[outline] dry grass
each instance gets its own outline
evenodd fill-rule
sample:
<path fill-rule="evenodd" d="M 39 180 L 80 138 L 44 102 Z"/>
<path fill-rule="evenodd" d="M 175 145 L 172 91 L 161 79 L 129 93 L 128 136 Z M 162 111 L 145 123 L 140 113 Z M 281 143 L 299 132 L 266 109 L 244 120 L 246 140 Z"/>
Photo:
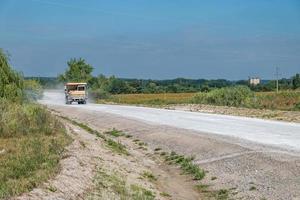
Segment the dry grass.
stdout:
<path fill-rule="evenodd" d="M 0 159 L 0 199 L 6 198 L 26 192 L 30 190 L 53 175 L 58 169 L 58 164 L 65 146 L 69 144 L 71 140 L 66 134 L 64 126 L 48 112 L 39 106 L 32 104 L 31 105 L 7 104 L 7 105 L 0 115 L 0 152 L 1 150 Z M 22 121 L 18 121 L 17 115 L 22 117 Z"/>
<path fill-rule="evenodd" d="M 197 93 L 167 93 L 163 94 L 128 94 L 112 95 L 111 98 L 104 100 L 98 100 L 98 103 L 111 103 L 143 105 L 159 105 L 182 104 L 188 104 L 194 102 L 195 104 L 194 98 Z M 249 100 L 247 104 L 243 105 L 244 107 L 265 109 L 280 110 L 300 110 L 300 91 L 283 91 L 279 93 L 273 92 L 257 92 L 252 99 Z"/>
<path fill-rule="evenodd" d="M 282 91 L 284 92 L 279 92 L 278 94 L 275 92 L 260 92 L 256 93 L 256 105 L 258 105 L 260 109 L 261 108 L 269 109 L 288 110 L 300 110 L 300 92 L 298 91 Z"/>
<path fill-rule="evenodd" d="M 129 104 L 138 104 L 153 105 L 172 104 L 176 104 L 189 103 L 191 98 L 196 94 L 194 93 L 164 93 L 162 94 L 128 94 L 114 95 L 109 99 L 107 101 L 116 103 Z"/>

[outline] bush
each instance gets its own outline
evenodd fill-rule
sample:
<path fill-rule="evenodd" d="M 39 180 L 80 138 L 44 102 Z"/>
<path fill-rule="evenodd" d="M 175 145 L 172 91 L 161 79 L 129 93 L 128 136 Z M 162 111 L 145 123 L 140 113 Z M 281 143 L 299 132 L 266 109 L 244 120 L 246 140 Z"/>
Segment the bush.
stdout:
<path fill-rule="evenodd" d="M 35 80 L 25 80 L 24 82 L 24 86 L 26 97 L 29 100 L 36 100 L 42 98 L 43 94 L 43 89 L 39 82 Z"/>
<path fill-rule="evenodd" d="M 106 99 L 110 97 L 110 95 L 106 90 L 100 89 L 94 89 L 96 90 L 92 90 L 89 92 L 89 96 L 93 99 Z"/>
<path fill-rule="evenodd" d="M 12 100 L 10 101 L 20 102 L 22 101 L 24 97 L 23 88 L 23 80 L 22 76 L 18 73 L 11 69 L 8 57 L 1 48 L 0 51 L 0 98 L 4 98 Z"/>
<path fill-rule="evenodd" d="M 2 111 L 0 114 L 0 138 L 18 137 L 30 134 L 44 134 L 48 135 L 53 134 L 57 131 L 57 129 L 59 122 L 54 118 L 51 115 L 48 111 L 44 109 L 40 106 L 36 104 L 31 103 L 25 104 L 18 104 L 9 102 L 8 100 L 0 99 L 0 110 Z"/>
<path fill-rule="evenodd" d="M 283 91 L 278 93 L 274 92 L 265 92 L 257 93 L 255 99 L 253 103 L 253 107 L 268 109 L 272 109 L 289 110 L 300 110 L 296 107 L 300 104 L 300 92 L 294 91 Z"/>
<path fill-rule="evenodd" d="M 254 96 L 254 94 L 248 87 L 244 86 L 237 86 L 233 87 L 223 88 L 213 90 L 207 93 L 199 93 L 194 96 L 191 103 L 209 104 L 225 106 L 245 106 L 249 105 Z"/>

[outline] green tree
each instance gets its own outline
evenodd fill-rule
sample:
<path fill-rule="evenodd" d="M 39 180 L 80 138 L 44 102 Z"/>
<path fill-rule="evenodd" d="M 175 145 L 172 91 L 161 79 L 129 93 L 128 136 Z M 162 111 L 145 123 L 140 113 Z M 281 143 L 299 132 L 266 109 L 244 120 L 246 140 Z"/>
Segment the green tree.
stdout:
<path fill-rule="evenodd" d="M 112 94 L 118 94 L 127 93 L 131 93 L 133 92 L 133 88 L 131 88 L 127 82 L 117 78 L 115 76 L 111 76 L 108 80 L 108 92 Z"/>
<path fill-rule="evenodd" d="M 87 64 L 85 60 L 81 58 L 78 59 L 74 58 L 73 59 L 69 59 L 71 60 L 67 62 L 68 67 L 64 74 L 59 75 L 59 80 L 63 82 L 87 82 L 91 81 L 93 77 L 92 76 L 93 67 L 91 65 Z"/>
<path fill-rule="evenodd" d="M 292 84 L 294 89 L 300 88 L 300 74 L 296 74 L 292 79 Z"/>
<path fill-rule="evenodd" d="M 7 54 L 1 49 L 0 50 L 0 98 L 5 98 L 14 101 L 22 101 L 24 96 L 23 89 L 23 79 L 21 75 L 13 70 L 10 65 L 9 62 L 9 58 Z"/>

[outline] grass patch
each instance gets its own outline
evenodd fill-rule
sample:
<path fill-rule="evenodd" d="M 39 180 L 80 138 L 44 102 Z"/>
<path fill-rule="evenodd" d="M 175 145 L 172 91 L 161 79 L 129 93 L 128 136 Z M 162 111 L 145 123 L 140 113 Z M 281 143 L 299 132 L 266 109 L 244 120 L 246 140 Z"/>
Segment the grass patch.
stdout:
<path fill-rule="evenodd" d="M 120 142 L 119 141 L 117 142 L 112 139 L 105 137 L 106 136 L 102 134 L 96 130 L 93 129 L 87 125 L 86 124 L 80 123 L 75 120 L 69 119 L 68 117 L 60 116 L 64 119 L 68 121 L 69 121 L 75 125 L 76 125 L 80 127 L 88 132 L 92 134 L 94 134 L 98 137 L 102 138 L 107 145 L 112 151 L 117 153 L 120 154 L 129 155 L 128 151 L 126 150 L 126 146 L 124 145 Z M 114 129 L 113 132 L 106 132 L 107 134 L 112 135 L 116 137 L 118 137 L 114 135 L 119 135 L 121 134 L 116 132 L 121 132 Z M 111 133 L 113 134 L 110 134 Z"/>
<path fill-rule="evenodd" d="M 213 198 L 214 197 L 218 200 L 225 200 L 229 198 L 229 191 L 225 189 L 222 189 L 218 191 L 213 194 Z"/>
<path fill-rule="evenodd" d="M 127 185 L 123 178 L 119 176 L 118 175 L 117 173 L 109 174 L 104 171 L 105 170 L 99 169 L 94 179 L 95 186 L 92 191 L 88 194 L 87 195 L 87 199 L 108 199 L 114 197 L 121 200 L 154 200 L 155 196 L 151 191 L 144 188 L 138 185 Z"/>
<path fill-rule="evenodd" d="M 210 190 L 209 187 L 211 186 L 204 184 L 199 184 L 195 186 L 196 190 L 200 193 L 204 195 L 205 199 L 208 198 L 208 199 L 225 200 L 229 199 L 229 194 L 230 194 L 229 190 L 225 189 L 217 190 Z"/>
<path fill-rule="evenodd" d="M 144 188 L 140 186 L 136 185 L 131 185 L 132 196 L 132 200 L 154 200 L 155 198 L 155 196 L 151 191 Z"/>
<path fill-rule="evenodd" d="M 146 178 L 151 181 L 156 181 L 157 179 L 152 173 L 148 171 L 144 171 L 142 175 L 142 177 Z"/>
<path fill-rule="evenodd" d="M 110 147 L 111 150 L 119 154 L 129 155 L 128 151 L 127 151 L 125 146 L 119 142 L 117 142 L 109 138 L 109 139 L 106 140 L 107 146 Z"/>
<path fill-rule="evenodd" d="M 199 184 L 195 186 L 196 190 L 199 192 L 204 193 L 209 192 L 208 188 L 209 190 L 209 185 L 203 184 Z"/>
<path fill-rule="evenodd" d="M 194 157 L 186 157 L 182 155 L 179 155 L 174 152 L 169 153 L 171 154 L 165 156 L 165 160 L 170 164 L 174 164 L 179 165 L 184 172 L 193 176 L 194 180 L 200 180 L 204 178 L 205 176 L 205 172 L 204 170 L 199 168 L 199 166 L 198 166 L 192 162 L 194 159 Z"/>
<path fill-rule="evenodd" d="M 163 192 L 159 194 L 162 196 L 165 197 L 171 197 L 171 195 L 165 192 Z"/>
<path fill-rule="evenodd" d="M 106 134 L 116 137 L 124 136 L 125 134 L 122 132 L 118 130 L 117 130 L 114 128 L 113 130 L 105 132 L 105 134 Z"/>
<path fill-rule="evenodd" d="M 49 191 L 54 192 L 58 191 L 56 190 L 58 189 L 53 186 L 50 186 L 48 187 Z"/>
<path fill-rule="evenodd" d="M 46 110 L 40 106 L 32 103 L 25 104 L 1 103 L 0 104 L 1 109 L 0 118 L 0 150 L 6 150 L 0 156 L 0 199 L 5 199 L 29 191 L 43 182 L 47 180 L 58 171 L 58 165 L 65 147 L 72 142 L 71 138 L 66 133 L 65 127 L 53 116 Z"/>

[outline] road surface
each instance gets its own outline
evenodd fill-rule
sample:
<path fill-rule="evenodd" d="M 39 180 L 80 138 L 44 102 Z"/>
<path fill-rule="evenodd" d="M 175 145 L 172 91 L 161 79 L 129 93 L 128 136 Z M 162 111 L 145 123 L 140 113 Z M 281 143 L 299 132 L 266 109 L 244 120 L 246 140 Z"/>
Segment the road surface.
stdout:
<path fill-rule="evenodd" d="M 291 150 L 300 151 L 300 124 L 259 119 L 213 114 L 209 114 L 193 112 L 161 109 L 119 105 L 109 105 L 88 103 L 87 105 L 65 105 L 87 110 L 91 110 L 119 115 L 124 117 L 131 118 L 153 124 L 166 125 L 174 127 L 188 129 L 196 131 L 225 136 L 229 136 L 244 140 L 253 142 Z M 64 105 L 64 94 L 56 91 L 48 91 L 44 93 L 44 97 L 41 103 L 52 105 Z"/>

